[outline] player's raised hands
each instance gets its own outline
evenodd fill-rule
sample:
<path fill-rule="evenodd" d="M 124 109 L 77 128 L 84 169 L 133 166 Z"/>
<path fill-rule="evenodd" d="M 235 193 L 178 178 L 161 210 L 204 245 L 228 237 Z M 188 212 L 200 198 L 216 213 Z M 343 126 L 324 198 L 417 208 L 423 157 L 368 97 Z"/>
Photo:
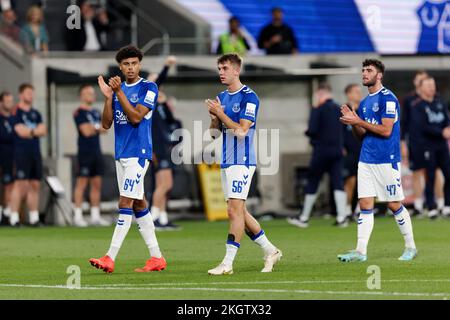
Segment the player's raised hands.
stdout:
<path fill-rule="evenodd" d="M 341 107 L 341 111 L 343 115 L 340 119 L 341 122 L 347 125 L 356 125 L 361 121 L 362 121 L 360 117 L 355 113 L 355 111 L 350 109 L 347 105 L 344 105 Z"/>
<path fill-rule="evenodd" d="M 113 93 L 112 89 L 107 85 L 102 76 L 99 76 L 98 79 L 98 84 L 102 93 L 105 97 L 106 98 L 111 98 Z"/>
<path fill-rule="evenodd" d="M 121 80 L 119 76 L 116 76 L 109 79 L 109 85 L 114 92 L 117 92 L 121 90 Z"/>
<path fill-rule="evenodd" d="M 221 113 L 223 112 L 223 110 L 221 106 L 221 102 L 219 98 L 217 96 L 215 100 L 207 99 L 205 101 L 206 107 L 207 105 L 208 110 L 211 115 L 216 116 Z"/>
<path fill-rule="evenodd" d="M 176 56 L 171 55 L 167 57 L 165 61 L 165 65 L 170 67 L 176 64 L 177 62 Z"/>

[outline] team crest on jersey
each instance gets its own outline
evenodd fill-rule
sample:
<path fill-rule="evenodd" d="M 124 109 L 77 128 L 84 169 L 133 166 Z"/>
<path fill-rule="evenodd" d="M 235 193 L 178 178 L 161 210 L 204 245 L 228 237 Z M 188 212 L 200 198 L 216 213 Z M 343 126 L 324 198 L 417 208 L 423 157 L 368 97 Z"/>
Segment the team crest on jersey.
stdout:
<path fill-rule="evenodd" d="M 378 112 L 379 111 L 379 107 L 378 103 L 375 103 L 372 108 L 373 113 L 374 112 Z"/>
<path fill-rule="evenodd" d="M 138 100 L 138 95 L 137 93 L 133 93 L 130 98 L 130 100 L 132 103 L 136 103 Z"/>
<path fill-rule="evenodd" d="M 232 111 L 236 113 L 240 111 L 240 105 L 239 103 L 235 103 L 232 108 Z"/>

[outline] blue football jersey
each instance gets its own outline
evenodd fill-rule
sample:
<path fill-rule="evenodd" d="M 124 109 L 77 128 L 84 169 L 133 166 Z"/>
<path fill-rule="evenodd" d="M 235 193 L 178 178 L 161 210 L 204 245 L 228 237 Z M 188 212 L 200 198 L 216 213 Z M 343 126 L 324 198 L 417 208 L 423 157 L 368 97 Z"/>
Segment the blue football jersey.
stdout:
<path fill-rule="evenodd" d="M 140 78 L 137 82 L 130 84 L 123 82 L 121 85 L 122 90 L 130 103 L 134 108 L 138 103 L 150 109 L 150 110 L 138 125 L 133 125 L 128 119 L 116 95 L 113 95 L 114 126 L 115 132 L 115 158 L 118 159 L 130 158 L 134 157 L 144 159 L 152 159 L 152 138 L 151 134 L 152 114 L 158 95 L 158 89 L 156 84 Z"/>
<path fill-rule="evenodd" d="M 218 95 L 225 113 L 230 119 L 237 123 L 239 123 L 242 118 L 253 122 L 247 134 L 244 138 L 239 138 L 232 133 L 227 131 L 228 129 L 222 123 L 222 132 L 223 142 L 221 167 L 226 168 L 233 165 L 237 165 L 256 166 L 256 156 L 254 146 L 254 135 L 256 128 L 256 122 L 259 106 L 259 99 L 257 96 L 251 89 L 244 85 L 241 89 L 235 92 L 231 93 L 224 91 Z"/>
<path fill-rule="evenodd" d="M 391 134 L 388 138 L 385 138 L 367 131 L 363 139 L 360 157 L 360 162 L 371 164 L 396 163 L 401 161 L 400 150 L 400 111 L 398 99 L 390 90 L 383 88 L 377 92 L 369 95 L 361 101 L 358 111 L 358 114 L 363 120 L 373 124 L 382 124 L 382 118 L 391 118 L 395 120 Z"/>

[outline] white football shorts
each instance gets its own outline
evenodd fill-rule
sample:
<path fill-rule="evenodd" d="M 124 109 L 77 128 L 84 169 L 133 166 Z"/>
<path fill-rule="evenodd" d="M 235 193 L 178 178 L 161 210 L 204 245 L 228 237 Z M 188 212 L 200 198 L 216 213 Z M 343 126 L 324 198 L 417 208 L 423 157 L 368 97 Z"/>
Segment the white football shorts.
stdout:
<path fill-rule="evenodd" d="M 359 162 L 358 167 L 357 181 L 358 185 L 358 198 L 362 198 L 377 197 L 378 201 L 383 202 L 387 202 L 400 201 L 404 199 L 404 195 L 401 182 L 401 162 L 392 164 L 388 163 L 384 164 L 370 164 Z"/>
<path fill-rule="evenodd" d="M 141 200 L 144 198 L 144 178 L 149 165 L 149 159 L 129 158 L 122 159 L 116 160 L 116 169 L 118 185 L 120 195 L 129 198 Z"/>
<path fill-rule="evenodd" d="M 235 165 L 229 166 L 231 167 L 221 169 L 221 177 L 222 187 L 224 195 L 226 201 L 231 198 L 234 199 L 239 199 L 246 200 L 249 192 L 252 179 L 254 173 L 256 168 L 255 166 Z"/>

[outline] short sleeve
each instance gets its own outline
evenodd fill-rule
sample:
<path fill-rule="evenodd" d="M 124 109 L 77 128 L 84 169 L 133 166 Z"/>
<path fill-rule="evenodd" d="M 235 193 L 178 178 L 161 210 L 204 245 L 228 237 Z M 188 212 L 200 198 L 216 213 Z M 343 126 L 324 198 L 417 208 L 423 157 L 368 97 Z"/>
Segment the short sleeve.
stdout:
<path fill-rule="evenodd" d="M 77 126 L 78 126 L 84 123 L 88 122 L 88 120 L 84 113 L 80 111 L 77 111 L 74 115 L 74 120 Z"/>
<path fill-rule="evenodd" d="M 141 88 L 139 92 L 139 99 L 138 104 L 140 104 L 152 110 L 154 109 L 157 101 L 158 93 L 158 89 L 156 84 L 152 82 L 149 82 L 144 84 Z"/>
<path fill-rule="evenodd" d="M 246 94 L 244 99 L 242 100 L 241 105 L 241 109 L 239 119 L 243 119 L 248 120 L 256 123 L 256 119 L 259 107 L 259 100 L 257 96 L 253 93 L 249 93 L 251 94 Z"/>
<path fill-rule="evenodd" d="M 381 118 L 396 118 L 398 105 L 398 101 L 392 97 L 386 97 L 383 99 L 381 99 L 381 104 L 380 108 L 381 114 Z"/>

